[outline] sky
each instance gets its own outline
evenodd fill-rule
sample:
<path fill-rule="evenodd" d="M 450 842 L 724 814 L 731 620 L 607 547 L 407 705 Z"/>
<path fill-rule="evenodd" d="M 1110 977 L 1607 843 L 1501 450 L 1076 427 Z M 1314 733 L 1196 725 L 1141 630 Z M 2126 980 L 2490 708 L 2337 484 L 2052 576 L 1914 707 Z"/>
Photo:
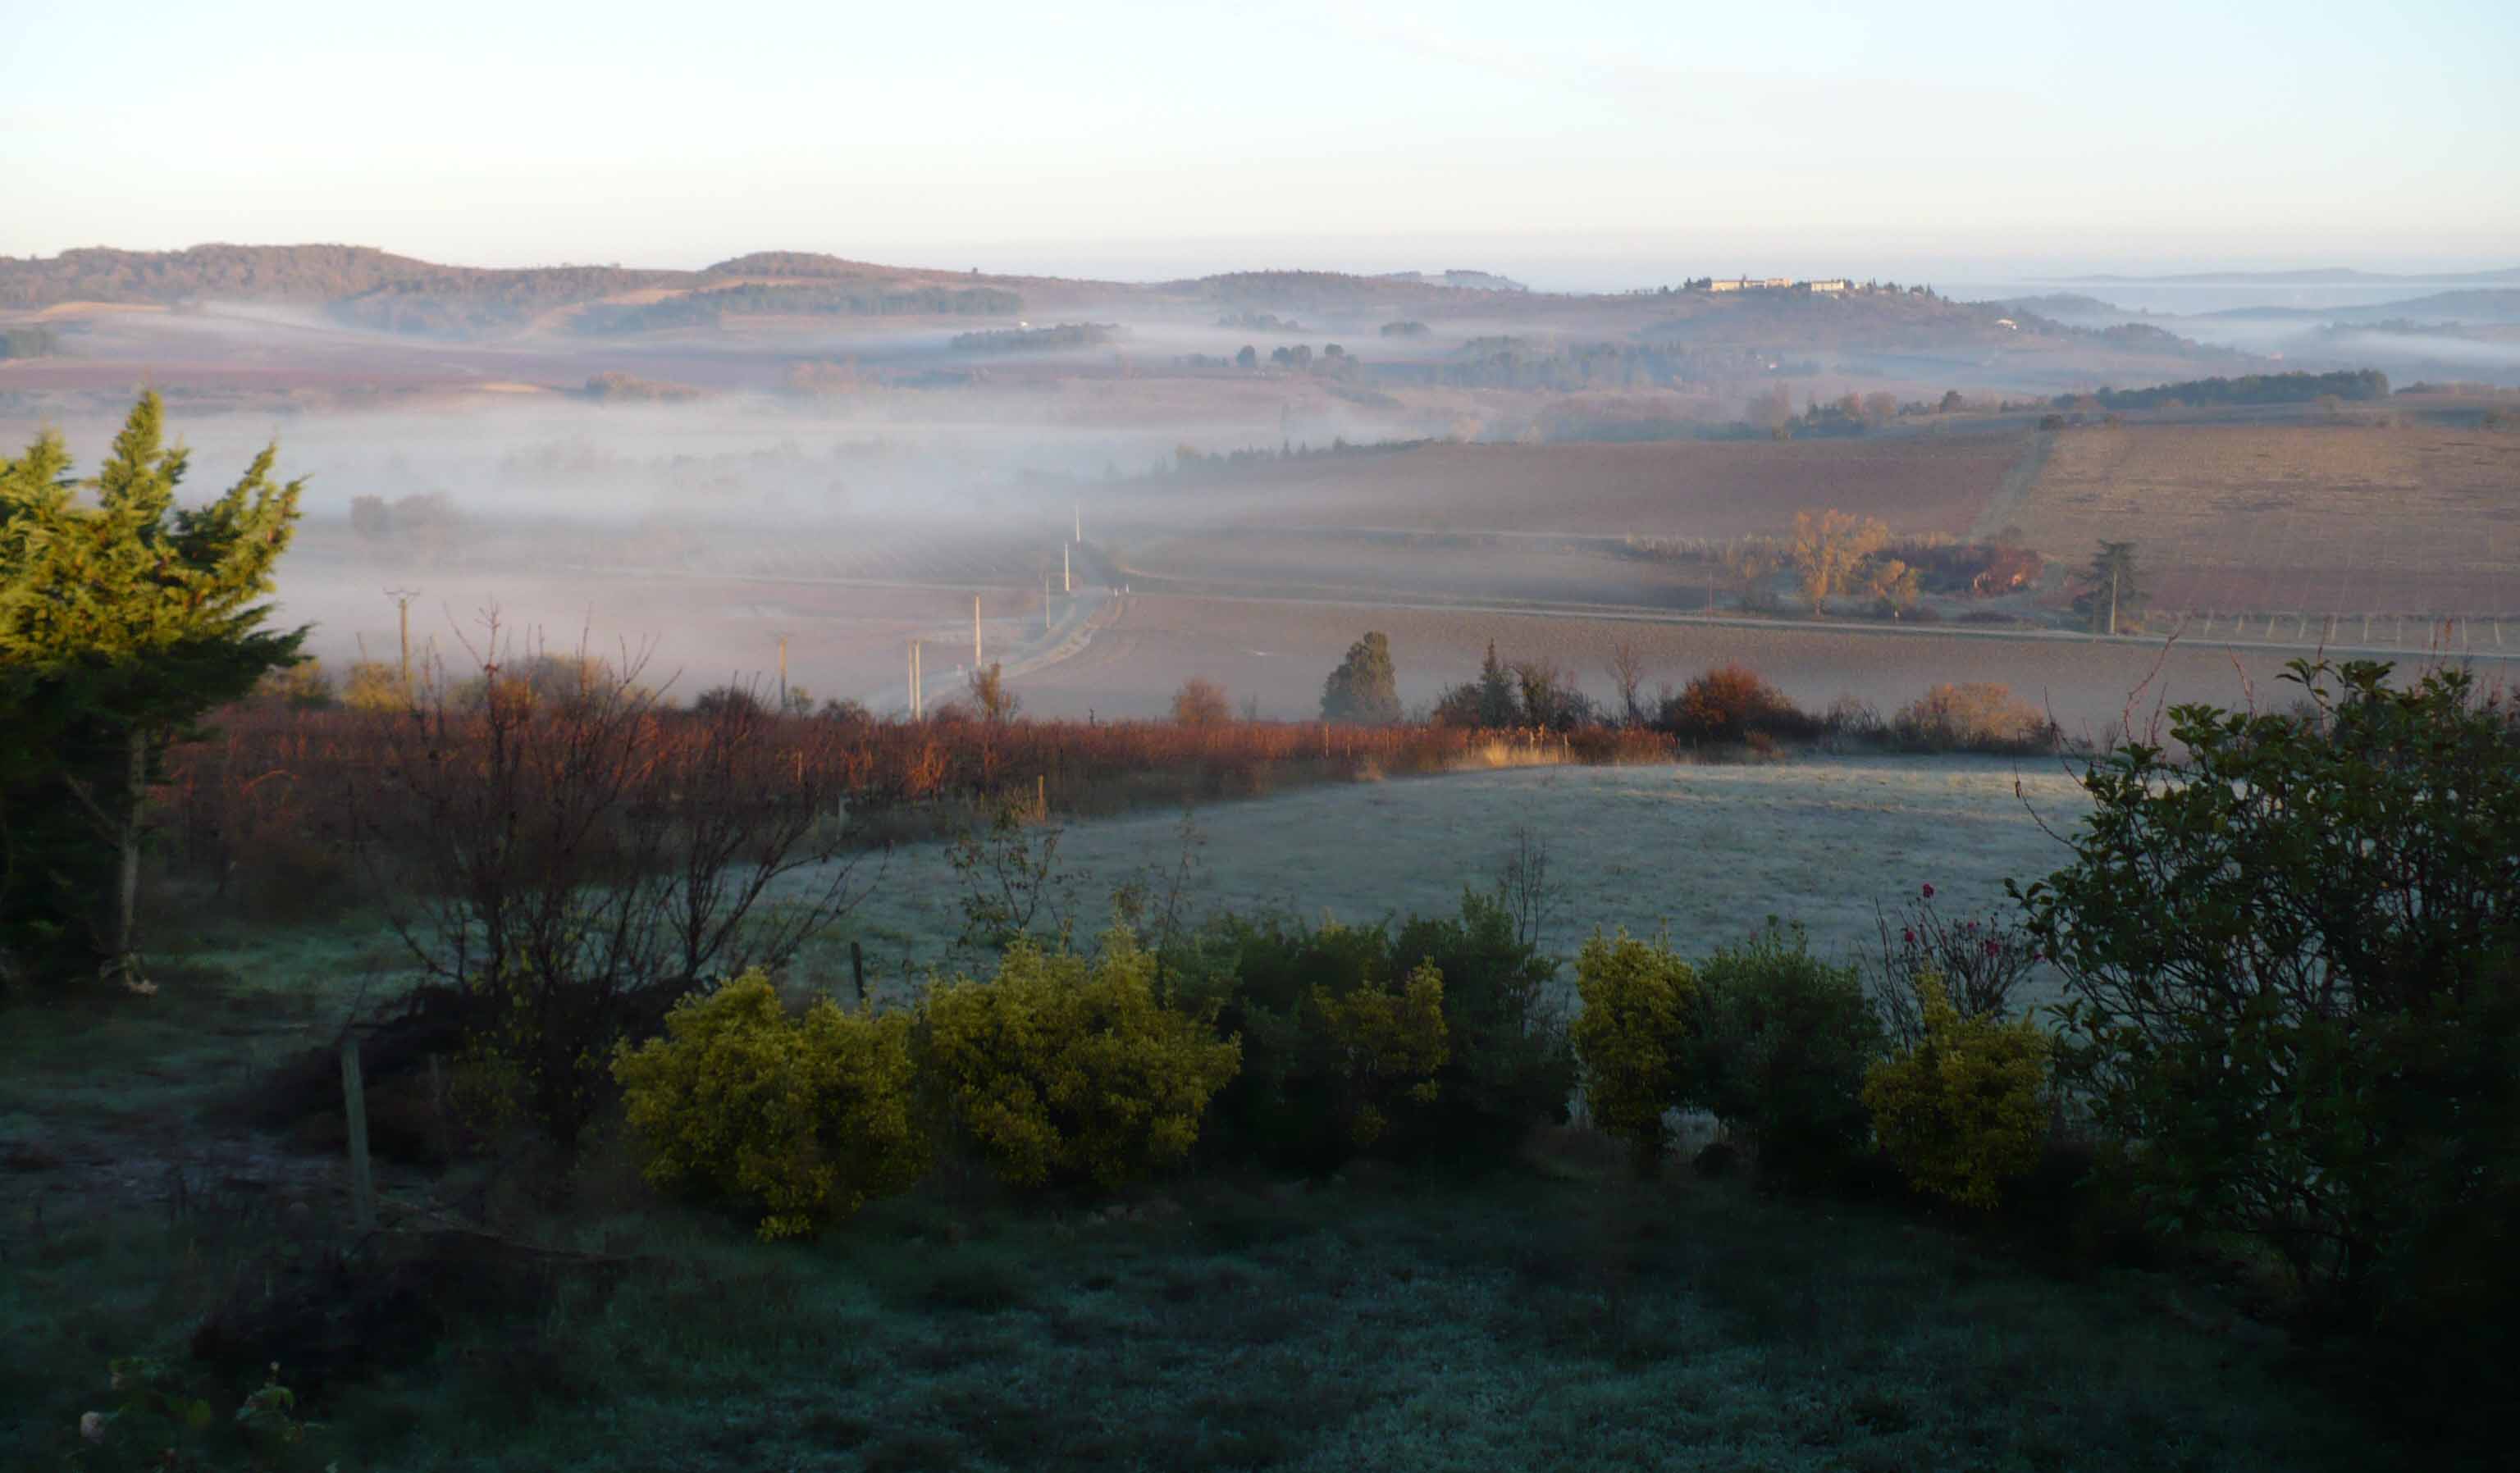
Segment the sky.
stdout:
<path fill-rule="evenodd" d="M 1949 277 L 2318 266 L 2424 270 L 2520 265 L 2520 7 L 2505 0 L 2407 0 L 2389 7 L 2256 0 L 2098 6 L 1560 3 L 887 5 L 754 0 L 729 7 L 432 0 L 424 4 L 0 0 L 0 254 L 46 254 L 83 245 L 165 249 L 204 242 L 361 244 L 466 265 L 597 262 L 686 268 L 759 248 L 807 249 L 906 264 L 1140 278 L 1263 267 L 1500 269 L 1545 286 L 1606 289 L 1739 271 Z"/>

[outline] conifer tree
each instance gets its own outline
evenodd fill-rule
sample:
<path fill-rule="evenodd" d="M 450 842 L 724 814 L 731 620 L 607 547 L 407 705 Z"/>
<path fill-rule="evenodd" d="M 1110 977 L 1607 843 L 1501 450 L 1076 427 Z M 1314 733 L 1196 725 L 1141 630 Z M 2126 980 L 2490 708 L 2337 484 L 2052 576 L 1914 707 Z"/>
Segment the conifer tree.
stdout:
<path fill-rule="evenodd" d="M 1371 631 L 1351 647 L 1340 666 L 1327 679 L 1322 703 L 1324 721 L 1365 724 L 1393 724 L 1403 719 L 1396 689 L 1394 668 L 1386 636 Z"/>
<path fill-rule="evenodd" d="M 148 796 L 168 745 L 193 736 L 205 713 L 248 692 L 267 672 L 295 663 L 305 631 L 267 631 L 273 568 L 293 533 L 303 482 L 275 483 L 276 445 L 264 449 L 229 490 L 202 507 L 178 507 L 174 496 L 188 469 L 188 451 L 162 443 L 162 404 L 153 391 L 138 401 L 95 477 L 76 480 L 62 437 L 48 430 L 19 459 L 0 462 L 0 963 L 50 969 L 82 953 L 109 978 L 137 984 L 136 903 Z"/>

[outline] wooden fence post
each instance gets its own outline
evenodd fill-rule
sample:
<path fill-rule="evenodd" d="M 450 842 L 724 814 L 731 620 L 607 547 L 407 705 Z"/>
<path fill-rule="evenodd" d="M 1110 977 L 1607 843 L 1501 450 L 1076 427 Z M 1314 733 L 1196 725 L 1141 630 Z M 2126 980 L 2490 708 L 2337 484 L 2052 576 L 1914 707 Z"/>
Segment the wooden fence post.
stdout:
<path fill-rule="evenodd" d="M 364 1102 L 363 1081 L 357 1038 L 352 1031 L 345 1029 L 341 1035 L 340 1051 L 350 1169 L 354 1227 L 363 1233 L 376 1228 L 377 1211 Z"/>

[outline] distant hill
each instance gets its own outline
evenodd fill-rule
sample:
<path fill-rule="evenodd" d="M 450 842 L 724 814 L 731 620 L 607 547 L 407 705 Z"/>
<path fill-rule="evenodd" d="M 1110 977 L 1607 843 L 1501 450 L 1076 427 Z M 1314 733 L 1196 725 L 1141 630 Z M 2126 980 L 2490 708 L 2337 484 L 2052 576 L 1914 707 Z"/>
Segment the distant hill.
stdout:
<path fill-rule="evenodd" d="M 2269 285 L 2430 284 L 2520 281 L 2520 268 L 2465 272 L 2400 274 L 2366 272 L 2352 268 L 2323 268 L 2267 272 L 2213 272 L 2151 276 L 2096 274 L 2065 279 L 2077 283 L 2162 284 L 2252 284 Z"/>
<path fill-rule="evenodd" d="M 261 300 L 324 301 L 453 269 L 365 246 L 323 245 L 262 246 L 211 244 L 177 251 L 133 251 L 101 246 L 66 250 L 53 257 L 0 258 L 0 307 L 38 308 L 75 301 L 166 304 L 208 297 Z"/>
<path fill-rule="evenodd" d="M 1483 271 L 1454 269 L 1439 273 L 1414 272 L 1388 273 L 1377 279 L 1462 290 L 1497 290 L 1522 292 L 1530 289 L 1524 284 L 1503 276 Z"/>
<path fill-rule="evenodd" d="M 2201 315 L 2208 318 L 2233 320 L 2371 323 L 2402 320 L 2482 322 L 2520 322 L 2520 288 L 2493 288 L 2445 292 L 2362 306 L 2310 308 L 2266 306 L 2229 309 Z"/>

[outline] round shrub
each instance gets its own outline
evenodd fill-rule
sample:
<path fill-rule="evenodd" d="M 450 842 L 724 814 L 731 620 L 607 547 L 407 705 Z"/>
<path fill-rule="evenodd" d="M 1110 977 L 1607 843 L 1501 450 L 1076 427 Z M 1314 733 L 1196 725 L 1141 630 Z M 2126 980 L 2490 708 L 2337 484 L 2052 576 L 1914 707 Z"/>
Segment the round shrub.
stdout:
<path fill-rule="evenodd" d="M 1965 1015 L 1954 1006 L 1939 978 L 1917 978 L 1923 1035 L 1916 1047 L 1870 1069 L 1862 1092 L 1879 1144 L 1915 1186 L 1969 1207 L 1991 1208 L 1998 1204 L 2003 1183 L 2032 1170 L 2040 1161 L 2048 1118 L 2045 1099 L 2053 1047 L 2048 1036 L 2027 1017 L 2008 1023 L 1985 1014 Z"/>
<path fill-rule="evenodd" d="M 1023 940 L 1008 948 L 993 981 L 955 980 L 932 991 L 921 1010 L 923 1060 L 948 1111 L 1003 1180 L 1017 1185 L 1085 1183 L 1109 1189 L 1182 1161 L 1195 1142 L 1206 1104 L 1239 1068 L 1239 1039 L 1215 1040 L 1205 1018 L 1159 1001 L 1154 985 L 1155 960 L 1123 928 L 1112 929 L 1093 961 L 1070 953 L 1050 954 Z"/>
<path fill-rule="evenodd" d="M 1697 1002 L 1697 979 L 1689 965 L 1662 942 L 1634 939 L 1622 930 L 1612 938 L 1597 933 L 1584 944 L 1577 959 L 1577 986 L 1583 1008 L 1570 1027 L 1591 1115 L 1599 1130 L 1630 1144 L 1640 1171 L 1649 1171 L 1667 1141 L 1666 1112 L 1680 1102 L 1686 1088 L 1687 1037 Z"/>
<path fill-rule="evenodd" d="M 1693 1063 L 1694 1100 L 1756 1146 L 1762 1168 L 1798 1172 L 1825 1171 L 1860 1149 L 1868 1129 L 1861 1094 L 1867 1070 L 1882 1053 L 1881 1027 L 1854 967 L 1831 965 L 1813 956 L 1801 928 L 1774 924 L 1736 948 L 1719 949 L 1698 969 L 1699 1005 Z"/>
<path fill-rule="evenodd" d="M 764 1239 L 800 1235 L 856 1212 L 868 1199 L 904 1190 L 925 1174 L 931 1153 L 915 1115 L 909 1016 L 844 1012 L 826 999 L 797 1018 L 788 1017 L 767 976 L 755 969 L 677 1005 L 667 1016 L 665 1037 L 616 1050 L 611 1072 L 623 1088 L 628 1122 L 649 1153 L 644 1176 L 662 1189 L 694 1189 L 742 1202 L 760 1214 L 758 1230 Z"/>

